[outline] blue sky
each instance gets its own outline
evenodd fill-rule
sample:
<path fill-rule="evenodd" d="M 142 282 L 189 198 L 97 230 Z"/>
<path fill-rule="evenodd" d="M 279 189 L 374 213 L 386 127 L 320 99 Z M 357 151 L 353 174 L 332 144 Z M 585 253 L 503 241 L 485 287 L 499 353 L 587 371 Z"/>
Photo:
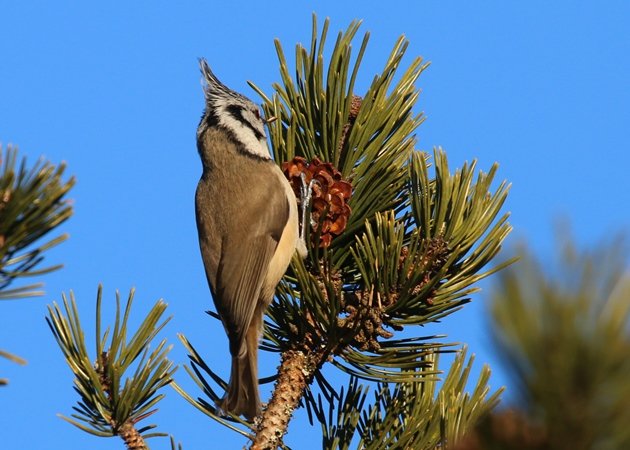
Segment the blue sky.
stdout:
<path fill-rule="evenodd" d="M 422 92 L 417 108 L 428 116 L 418 132 L 420 150 L 442 145 L 453 168 L 476 157 L 484 170 L 496 160 L 500 163 L 499 177 L 514 184 L 506 205 L 515 230 L 509 242 L 525 238 L 544 259 L 550 256 L 554 248 L 553 221 L 562 216 L 571 223 L 578 242 L 586 246 L 630 225 L 630 183 L 627 173 L 630 162 L 630 59 L 630 4 L 624 1 L 436 2 L 253 2 L 230 6 L 225 2 L 184 2 L 175 8 L 166 2 L 0 2 L 3 36 L 0 42 L 0 143 L 18 145 L 32 163 L 42 154 L 53 162 L 65 161 L 78 181 L 72 195 L 77 213 L 63 228 L 72 238 L 49 254 L 48 262 L 63 262 L 66 268 L 46 277 L 46 298 L 0 303 L 0 347 L 25 357 L 30 363 L 22 368 L 0 359 L 0 374 L 12 380 L 1 392 L 0 424 L 5 448 L 53 449 L 122 448 L 122 443 L 88 436 L 54 416 L 58 413 L 70 414 L 76 399 L 71 386 L 72 377 L 44 321 L 46 305 L 73 289 L 90 334 L 97 283 L 103 282 L 105 299 L 113 302 L 116 288 L 125 296 L 133 285 L 136 289 L 136 314 L 140 318 L 159 297 L 167 300 L 173 320 L 163 335 L 176 345 L 172 357 L 180 364 L 186 358 L 174 335 L 182 331 L 227 376 L 227 344 L 222 330 L 202 313 L 212 305 L 199 256 L 194 219 L 193 194 L 201 169 L 195 145 L 195 130 L 204 105 L 196 58 L 205 56 L 218 76 L 230 87 L 256 98 L 245 82 L 250 79 L 270 93 L 270 84 L 279 79 L 273 39 L 279 37 L 289 55 L 297 42 L 309 43 L 312 12 L 331 19 L 331 32 L 345 29 L 353 18 L 363 19 L 362 31 L 372 33 L 357 89 L 365 88 L 382 66 L 397 37 L 404 33 L 410 42 L 406 63 L 419 54 L 432 63 L 418 82 Z M 171 391 L 153 420 L 183 443 L 185 448 L 242 448 L 245 440 L 202 416 Z M 492 386 L 510 385 L 488 344 L 483 292 L 464 310 L 448 318 L 433 331 L 447 333 L 450 340 L 467 342 L 480 363 L 489 362 L 493 368 Z M 297 449 L 319 448 L 319 429 L 307 430 L 301 411 L 287 437 L 287 443 Z M 278 362 L 271 355 L 263 355 L 263 375 L 271 372 Z M 153 448 L 169 448 L 165 440 L 154 441 Z M 182 369 L 176 378 L 189 387 Z"/>

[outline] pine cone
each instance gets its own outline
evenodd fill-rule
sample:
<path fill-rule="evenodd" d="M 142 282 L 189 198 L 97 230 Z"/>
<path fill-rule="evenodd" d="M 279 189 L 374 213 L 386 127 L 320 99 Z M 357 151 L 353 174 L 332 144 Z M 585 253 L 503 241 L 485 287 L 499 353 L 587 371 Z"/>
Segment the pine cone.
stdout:
<path fill-rule="evenodd" d="M 313 186 L 311 210 L 312 219 L 316 224 L 311 234 L 313 241 L 316 237 L 318 228 L 321 227 L 319 243 L 315 243 L 321 248 L 328 247 L 332 241 L 333 237 L 340 235 L 345 229 L 352 210 L 347 203 L 351 198 L 352 186 L 350 182 L 343 179 L 341 174 L 330 162 L 323 162 L 316 158 L 309 162 L 304 158 L 297 156 L 293 160 L 282 163 L 282 170 L 289 181 L 296 195 L 299 204 L 301 204 L 301 192 L 302 182 L 300 177 L 303 172 L 307 185 L 312 179 L 316 180 Z"/>

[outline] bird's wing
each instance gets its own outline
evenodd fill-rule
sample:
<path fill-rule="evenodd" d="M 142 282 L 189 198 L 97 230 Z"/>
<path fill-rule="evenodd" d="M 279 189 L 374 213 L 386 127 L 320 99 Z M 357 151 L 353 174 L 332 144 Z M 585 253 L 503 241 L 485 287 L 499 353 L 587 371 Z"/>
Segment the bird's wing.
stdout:
<path fill-rule="evenodd" d="M 258 192 L 254 189 L 241 196 L 242 200 L 235 208 L 230 208 L 229 227 L 233 232 L 227 233 L 223 240 L 216 275 L 216 284 L 214 288 L 215 304 L 221 316 L 230 340 L 230 350 L 235 356 L 240 352 L 244 338 L 257 306 L 262 288 L 266 278 L 270 262 L 289 218 L 289 204 L 283 189 L 276 188 Z M 268 186 L 268 179 L 261 186 Z"/>

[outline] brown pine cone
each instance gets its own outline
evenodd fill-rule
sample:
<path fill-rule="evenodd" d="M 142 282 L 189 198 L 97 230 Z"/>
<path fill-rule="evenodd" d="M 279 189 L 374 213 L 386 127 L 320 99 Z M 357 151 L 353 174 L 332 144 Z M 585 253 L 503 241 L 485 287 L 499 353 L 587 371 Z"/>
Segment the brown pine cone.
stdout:
<path fill-rule="evenodd" d="M 316 224 L 311 235 L 314 240 L 320 227 L 319 243 L 315 243 L 321 248 L 327 247 L 331 244 L 333 237 L 340 235 L 345 229 L 352 210 L 348 204 L 352 194 L 352 186 L 350 182 L 343 179 L 341 174 L 330 162 L 323 162 L 316 158 L 309 162 L 304 158 L 299 156 L 282 164 L 282 170 L 289 181 L 295 193 L 299 203 L 301 203 L 301 192 L 302 182 L 300 177 L 303 172 L 307 185 L 312 179 L 316 180 L 313 186 L 311 209 L 311 216 Z"/>

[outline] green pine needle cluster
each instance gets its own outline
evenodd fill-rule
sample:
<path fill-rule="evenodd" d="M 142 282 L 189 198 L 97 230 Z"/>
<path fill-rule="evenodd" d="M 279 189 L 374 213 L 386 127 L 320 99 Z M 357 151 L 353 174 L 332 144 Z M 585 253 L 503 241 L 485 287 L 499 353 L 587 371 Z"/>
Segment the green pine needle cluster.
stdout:
<path fill-rule="evenodd" d="M 441 384 L 434 373 L 423 371 L 424 380 L 420 382 L 406 382 L 395 384 L 381 383 L 376 386 L 373 403 L 368 404 L 368 387 L 360 383 L 359 379 L 351 377 L 347 386 L 338 392 L 330 391 L 318 395 L 317 400 L 310 392 L 306 397 L 306 406 L 312 424 L 315 420 L 321 424 L 323 433 L 323 448 L 345 450 L 356 448 L 367 450 L 379 450 L 386 448 L 417 449 L 451 448 L 466 434 L 468 424 L 476 422 L 496 406 L 501 390 L 491 394 L 487 385 L 491 371 L 485 365 L 471 395 L 464 392 L 471 373 L 474 356 L 466 360 L 466 348 L 459 351 L 444 380 Z M 427 356 L 431 366 L 437 366 L 438 355 L 434 353 Z"/>
<path fill-rule="evenodd" d="M 162 319 L 167 304 L 161 300 L 153 306 L 137 329 L 133 332 L 128 328 L 134 294 L 132 289 L 123 310 L 118 292 L 116 298 L 116 314 L 113 327 L 102 331 L 101 309 L 103 288 L 99 286 L 96 305 L 95 354 L 90 355 L 74 297 L 71 292 L 69 299 L 63 294 L 63 308 L 55 303 L 49 307 L 47 321 L 75 377 L 74 387 L 81 399 L 70 417 L 61 417 L 88 433 L 99 436 L 121 436 L 130 448 L 145 448 L 130 446 L 128 440 L 133 439 L 139 440 L 155 436 L 165 436 L 161 433 L 146 433 L 156 427 L 149 424 L 137 430 L 136 424 L 156 411 L 156 405 L 164 396 L 157 392 L 172 381 L 172 376 L 176 369 L 168 358 L 170 348 L 163 339 L 152 351 L 150 347 L 151 342 L 171 318 Z"/>
<path fill-rule="evenodd" d="M 399 369 L 413 367 L 427 351 L 425 343 L 386 339 L 405 325 L 420 325 L 435 321 L 459 308 L 476 289 L 472 284 L 505 265 L 482 271 L 496 254 L 510 230 L 506 214 L 499 214 L 509 186 L 502 182 L 493 193 L 490 189 L 496 170 L 496 164 L 488 174 L 480 173 L 475 181 L 475 163 L 451 174 L 442 150 L 435 151 L 435 178 L 430 178 L 426 154 L 415 151 L 415 131 L 424 119 L 412 111 L 419 94 L 415 83 L 426 66 L 419 57 L 400 75 L 399 71 L 407 45 L 404 38 L 398 39 L 381 75 L 376 76 L 365 94 L 356 118 L 349 122 L 355 82 L 368 40 L 366 33 L 351 70 L 351 45 L 360 25 L 356 22 L 338 36 L 326 70 L 323 56 L 328 26 L 327 20 L 318 39 L 315 22 L 310 50 L 297 46 L 295 79 L 291 78 L 281 46 L 276 42 L 283 85 L 275 85 L 273 98 L 263 97 L 265 113 L 279 118 L 270 125 L 273 152 L 278 163 L 299 156 L 333 162 L 352 185 L 351 213 L 345 232 L 324 250 L 312 245 L 307 260 L 296 260 L 278 291 L 278 301 L 270 307 L 268 327 L 263 348 L 282 352 L 300 342 L 329 347 L 330 354 L 340 354 L 336 364 L 353 375 L 380 381 L 409 378 Z M 375 331 L 366 330 L 358 340 L 356 329 L 367 322 L 371 322 Z"/>
<path fill-rule="evenodd" d="M 65 197 L 76 181 L 72 177 L 64 182 L 65 164 L 55 165 L 43 160 L 38 161 L 33 167 L 28 168 L 24 157 L 18 164 L 17 150 L 9 146 L 5 151 L 0 146 L 0 300 L 44 295 L 40 289 L 42 284 L 38 283 L 12 288 L 8 288 L 12 283 L 26 277 L 39 276 L 62 267 L 58 265 L 42 268 L 38 267 L 42 261 L 47 250 L 67 239 L 66 234 L 42 243 L 37 242 L 70 217 L 73 211 L 71 204 Z"/>

